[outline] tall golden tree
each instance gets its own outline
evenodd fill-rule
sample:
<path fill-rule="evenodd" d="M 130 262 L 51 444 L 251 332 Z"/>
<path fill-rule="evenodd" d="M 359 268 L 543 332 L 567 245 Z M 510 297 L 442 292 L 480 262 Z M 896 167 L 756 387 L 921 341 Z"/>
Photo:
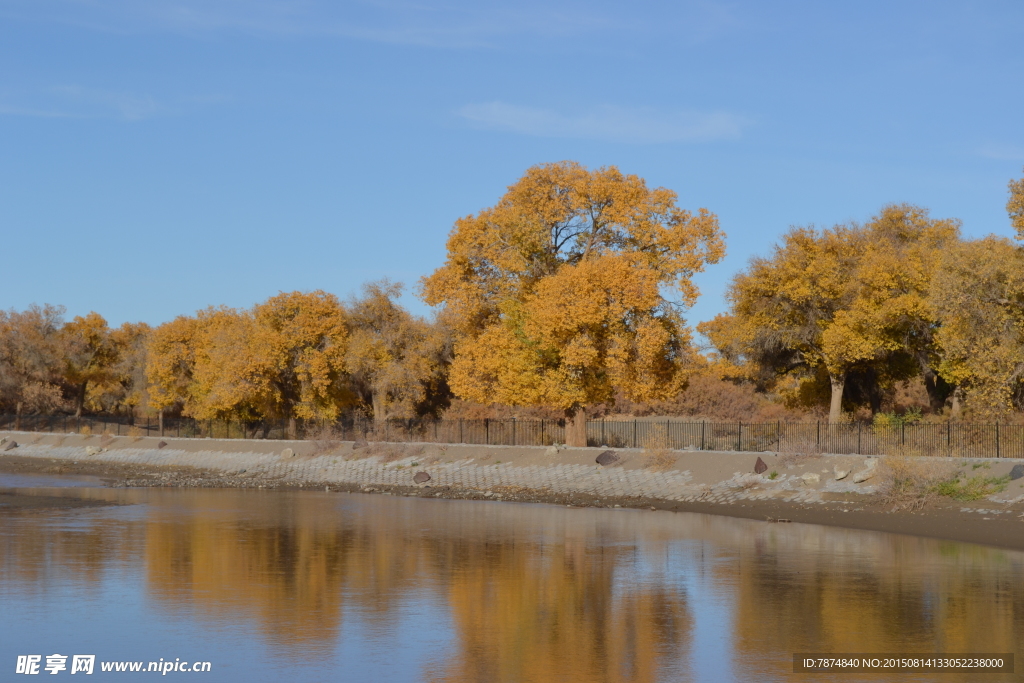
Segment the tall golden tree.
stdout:
<path fill-rule="evenodd" d="M 447 241 L 447 263 L 422 281 L 424 299 L 431 305 L 446 305 L 456 338 L 450 383 L 455 395 L 482 403 L 550 405 L 566 411 L 568 444 L 586 446 L 586 406 L 613 400 L 616 388 L 635 400 L 663 399 L 676 394 L 684 384 L 692 346 L 680 309 L 692 304 L 698 294 L 691 277 L 724 254 L 723 238 L 716 216 L 701 208 L 695 215 L 676 206 L 677 194 L 665 188 L 649 189 L 643 179 L 611 167 L 589 170 L 574 161 L 534 166 L 492 207 L 457 221 Z"/>
<path fill-rule="evenodd" d="M 109 382 L 112 378 L 113 369 L 118 359 L 118 350 L 111 336 L 111 331 L 105 319 L 95 311 L 85 316 L 77 316 L 63 326 L 60 335 L 63 341 L 64 371 L 64 379 L 73 388 L 74 396 L 75 416 L 80 417 L 85 406 L 89 386 Z"/>
<path fill-rule="evenodd" d="M 836 226 L 830 229 L 798 228 L 786 233 L 770 258 L 753 258 L 748 269 L 735 276 L 727 295 L 731 311 L 701 325 L 700 329 L 723 355 L 734 363 L 752 365 L 751 371 L 780 376 L 792 372 L 808 373 L 823 367 L 828 374 L 831 385 L 830 421 L 839 421 L 847 374 L 857 357 L 870 350 L 846 342 L 842 335 L 830 334 L 834 326 L 842 323 L 842 313 L 851 306 L 855 295 L 854 273 L 863 245 L 863 232 L 856 227 Z"/>
<path fill-rule="evenodd" d="M 322 291 L 282 293 L 253 308 L 254 333 L 251 342 L 251 361 L 244 375 L 254 386 L 263 414 L 288 418 L 290 434 L 295 435 L 295 419 L 335 419 L 342 407 L 351 403 L 352 398 L 345 382 L 345 356 L 349 336 L 347 316 L 337 296 Z"/>
<path fill-rule="evenodd" d="M 752 366 L 750 374 L 771 377 L 794 372 L 811 375 L 820 370 L 828 374 L 831 392 L 829 418 L 834 423 L 841 419 L 844 396 L 850 377 L 871 377 L 873 381 L 901 379 L 916 373 L 924 374 L 934 408 L 942 406 L 936 379 L 935 317 L 928 303 L 929 287 L 943 251 L 959 239 L 959 222 L 952 219 L 932 219 L 926 209 L 903 204 L 886 206 L 866 225 L 838 226 L 824 231 L 801 227 L 788 232 L 770 258 L 755 258 L 748 269 L 736 276 L 729 290 L 730 312 L 700 326 L 727 360 Z"/>
<path fill-rule="evenodd" d="M 991 236 L 966 242 L 945 253 L 942 266 L 932 285 L 931 302 L 942 324 L 935 335 L 941 351 L 940 371 L 947 381 L 961 389 L 974 415 L 981 418 L 999 418 L 1024 401 L 1024 250 L 1004 238 Z"/>

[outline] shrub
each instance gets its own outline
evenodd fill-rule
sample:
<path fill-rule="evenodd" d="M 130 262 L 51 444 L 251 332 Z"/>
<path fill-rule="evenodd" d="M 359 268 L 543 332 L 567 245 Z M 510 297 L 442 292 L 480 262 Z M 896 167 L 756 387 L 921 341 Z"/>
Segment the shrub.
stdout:
<path fill-rule="evenodd" d="M 957 477 L 955 466 L 950 464 L 924 460 L 903 454 L 886 456 L 879 464 L 879 492 L 884 503 L 891 506 L 893 510 L 913 510 L 922 508 L 939 495 L 938 485 Z"/>
<path fill-rule="evenodd" d="M 951 478 L 936 485 L 935 490 L 940 495 L 952 498 L 959 501 L 972 501 L 981 499 L 1004 490 L 1010 480 L 1009 476 L 997 477 L 991 477 L 975 476 L 964 480 L 959 477 Z"/>

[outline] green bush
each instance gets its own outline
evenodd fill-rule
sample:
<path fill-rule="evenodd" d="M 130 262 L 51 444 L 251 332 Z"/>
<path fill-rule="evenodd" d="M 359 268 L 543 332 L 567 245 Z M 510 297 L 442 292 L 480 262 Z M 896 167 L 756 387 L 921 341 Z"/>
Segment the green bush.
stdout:
<path fill-rule="evenodd" d="M 935 492 L 940 495 L 952 498 L 959 501 L 972 501 L 981 499 L 1005 489 L 1010 479 L 1008 475 L 1000 477 L 986 477 L 978 476 L 965 479 L 955 478 L 943 481 L 935 486 Z"/>

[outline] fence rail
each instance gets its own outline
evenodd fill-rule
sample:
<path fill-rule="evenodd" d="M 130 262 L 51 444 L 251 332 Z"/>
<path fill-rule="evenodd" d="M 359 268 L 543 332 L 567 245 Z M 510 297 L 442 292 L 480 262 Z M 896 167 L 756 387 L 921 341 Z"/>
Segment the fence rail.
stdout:
<path fill-rule="evenodd" d="M 1024 425 L 950 423 L 891 426 L 815 423 L 737 423 L 685 422 L 670 420 L 592 420 L 587 423 L 588 444 L 594 446 L 731 451 L 813 452 L 877 455 L 903 450 L 909 453 L 963 457 L 1024 458 Z M 289 439 L 411 441 L 497 445 L 545 446 L 565 442 L 565 426 L 562 420 L 469 419 L 393 419 L 380 423 L 358 416 L 343 417 L 334 422 L 296 421 L 292 435 L 285 420 L 199 420 L 188 418 L 133 418 L 125 416 L 0 415 L 0 431 L 17 431 L 233 439 Z"/>

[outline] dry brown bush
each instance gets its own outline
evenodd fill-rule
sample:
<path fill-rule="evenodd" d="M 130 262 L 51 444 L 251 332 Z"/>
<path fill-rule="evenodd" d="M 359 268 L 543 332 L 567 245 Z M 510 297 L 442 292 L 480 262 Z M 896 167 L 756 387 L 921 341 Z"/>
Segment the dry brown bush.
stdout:
<path fill-rule="evenodd" d="M 760 392 L 750 383 L 725 380 L 713 374 L 699 373 L 690 378 L 688 387 L 673 400 L 645 403 L 632 402 L 622 395 L 616 397 L 614 408 L 616 414 L 639 417 L 650 416 L 669 416 L 685 418 L 695 421 L 726 422 L 757 422 L 798 421 L 808 419 L 808 412 L 789 408 L 775 401 L 767 394 Z"/>
<path fill-rule="evenodd" d="M 341 435 L 338 429 L 332 425 L 322 425 L 308 433 L 307 438 L 312 447 L 309 455 L 316 456 L 330 454 L 337 450 L 341 445 Z"/>
<path fill-rule="evenodd" d="M 676 456 L 669 449 L 646 449 L 642 455 L 642 463 L 643 468 L 655 471 L 667 471 L 674 467 L 676 460 Z"/>
<path fill-rule="evenodd" d="M 549 407 L 539 406 L 509 406 L 498 404 L 481 404 L 457 399 L 453 399 L 450 406 L 443 415 L 443 419 L 470 419 L 474 420 L 491 419 L 510 419 L 514 417 L 518 419 L 529 420 L 557 420 L 565 417 L 564 411 Z"/>
<path fill-rule="evenodd" d="M 656 471 L 665 471 L 670 469 L 675 465 L 676 457 L 669 445 L 668 435 L 665 426 L 655 425 L 645 439 L 644 450 L 641 455 L 641 461 L 643 469 L 650 469 Z"/>
<path fill-rule="evenodd" d="M 882 458 L 878 466 L 878 491 L 883 503 L 895 511 L 920 509 L 936 499 L 939 495 L 936 490 L 940 483 L 957 477 L 957 468 L 953 463 L 922 459 L 914 456 L 919 454 L 910 451 L 900 453 Z"/>

